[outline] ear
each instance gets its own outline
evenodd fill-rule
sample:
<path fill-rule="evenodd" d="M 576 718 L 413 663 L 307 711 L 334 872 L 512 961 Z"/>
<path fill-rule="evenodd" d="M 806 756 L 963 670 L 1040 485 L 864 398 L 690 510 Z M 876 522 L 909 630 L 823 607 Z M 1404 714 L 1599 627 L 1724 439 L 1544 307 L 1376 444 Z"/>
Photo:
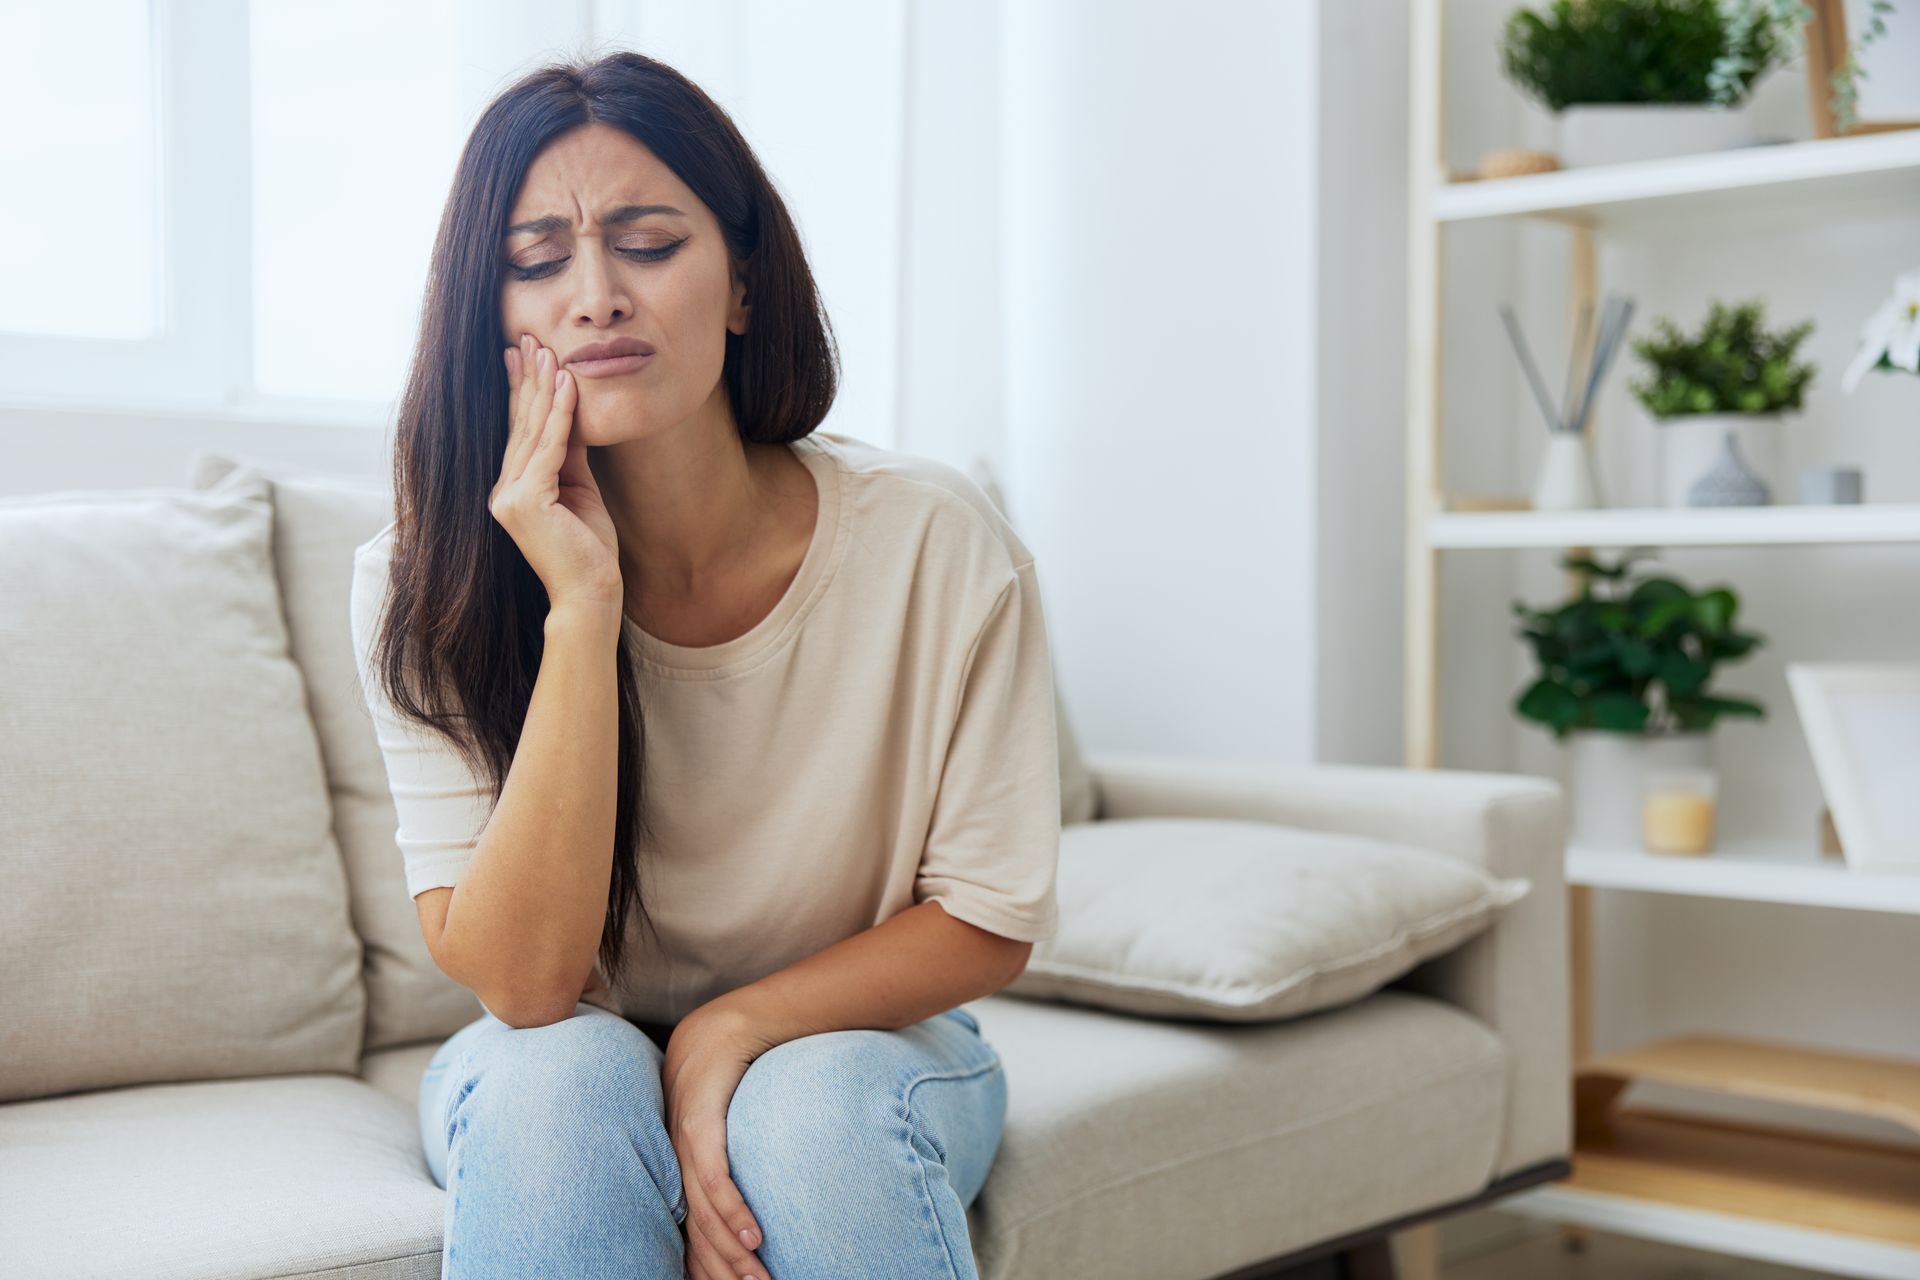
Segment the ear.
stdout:
<path fill-rule="evenodd" d="M 748 289 L 748 272 L 751 264 L 750 260 L 734 263 L 730 269 L 732 288 L 731 301 L 727 325 L 728 329 L 738 335 L 746 332 L 750 318 L 751 306 L 745 302 Z"/>

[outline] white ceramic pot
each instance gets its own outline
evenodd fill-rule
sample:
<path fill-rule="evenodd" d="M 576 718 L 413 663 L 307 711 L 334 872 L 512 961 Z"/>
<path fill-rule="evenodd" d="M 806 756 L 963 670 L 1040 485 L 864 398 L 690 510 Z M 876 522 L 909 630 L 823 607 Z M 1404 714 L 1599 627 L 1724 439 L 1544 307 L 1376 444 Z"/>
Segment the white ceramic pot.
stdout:
<path fill-rule="evenodd" d="M 1572 168 L 1692 155 L 1749 145 L 1756 140 L 1746 105 L 1731 107 L 1707 104 L 1659 104 L 1625 103 L 1573 105 L 1559 112 L 1557 153 L 1563 167 Z"/>
<path fill-rule="evenodd" d="M 1668 507 L 1689 507 L 1689 492 L 1696 481 L 1720 461 L 1729 432 L 1746 467 L 1769 489 L 1771 502 L 1790 501 L 1783 479 L 1781 431 L 1785 415 L 1697 414 L 1655 420 L 1663 502 Z"/>
<path fill-rule="evenodd" d="M 1595 476 L 1589 440 L 1585 432 L 1549 431 L 1530 499 L 1535 510 L 1583 510 L 1603 506 Z"/>
<path fill-rule="evenodd" d="M 1638 735 L 1579 728 L 1568 733 L 1568 776 L 1565 784 L 1570 806 L 1569 843 L 1608 849 L 1639 849 L 1641 845 L 1641 798 L 1644 775 L 1651 770 L 1710 767 L 1710 733 L 1701 731 L 1664 735 Z"/>

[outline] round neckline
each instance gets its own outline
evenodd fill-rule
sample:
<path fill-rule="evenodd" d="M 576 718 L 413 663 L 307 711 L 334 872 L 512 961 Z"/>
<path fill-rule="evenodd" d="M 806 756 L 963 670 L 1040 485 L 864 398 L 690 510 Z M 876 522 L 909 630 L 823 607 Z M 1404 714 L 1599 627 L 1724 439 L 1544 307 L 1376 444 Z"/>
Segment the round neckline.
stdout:
<path fill-rule="evenodd" d="M 845 525 L 840 466 L 830 443 L 816 432 L 786 444 L 814 478 L 818 499 L 814 530 L 801 563 L 783 595 L 770 612 L 744 634 L 711 646 L 680 646 L 654 636 L 623 612 L 623 629 L 639 662 L 660 674 L 681 679 L 716 678 L 744 671 L 769 655 L 799 626 L 829 581 L 841 555 Z"/>

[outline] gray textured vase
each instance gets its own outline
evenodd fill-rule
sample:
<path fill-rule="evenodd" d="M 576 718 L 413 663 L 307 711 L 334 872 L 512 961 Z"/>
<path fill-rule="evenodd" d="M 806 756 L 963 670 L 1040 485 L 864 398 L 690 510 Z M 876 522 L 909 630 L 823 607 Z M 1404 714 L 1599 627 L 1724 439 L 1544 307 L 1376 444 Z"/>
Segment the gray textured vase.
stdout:
<path fill-rule="evenodd" d="M 1740 452 L 1732 430 L 1723 433 L 1722 448 L 1714 464 L 1688 490 L 1688 505 L 1698 507 L 1765 505 L 1771 501 L 1769 488 L 1748 466 Z"/>

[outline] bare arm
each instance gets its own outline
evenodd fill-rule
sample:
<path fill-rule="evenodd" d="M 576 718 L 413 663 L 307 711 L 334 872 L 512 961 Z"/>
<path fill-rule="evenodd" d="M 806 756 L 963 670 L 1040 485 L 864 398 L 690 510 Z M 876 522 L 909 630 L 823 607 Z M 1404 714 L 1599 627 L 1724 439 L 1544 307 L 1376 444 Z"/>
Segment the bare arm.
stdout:
<path fill-rule="evenodd" d="M 539 1025 L 568 1017 L 592 976 L 610 891 L 617 788 L 617 688 L 615 668 L 619 608 L 568 604 L 548 613 L 543 657 L 519 744 L 498 802 L 460 882 L 445 892 L 445 919 L 435 932 L 423 900 L 422 923 L 437 964 L 475 992 L 489 1011 L 513 1026 Z"/>

